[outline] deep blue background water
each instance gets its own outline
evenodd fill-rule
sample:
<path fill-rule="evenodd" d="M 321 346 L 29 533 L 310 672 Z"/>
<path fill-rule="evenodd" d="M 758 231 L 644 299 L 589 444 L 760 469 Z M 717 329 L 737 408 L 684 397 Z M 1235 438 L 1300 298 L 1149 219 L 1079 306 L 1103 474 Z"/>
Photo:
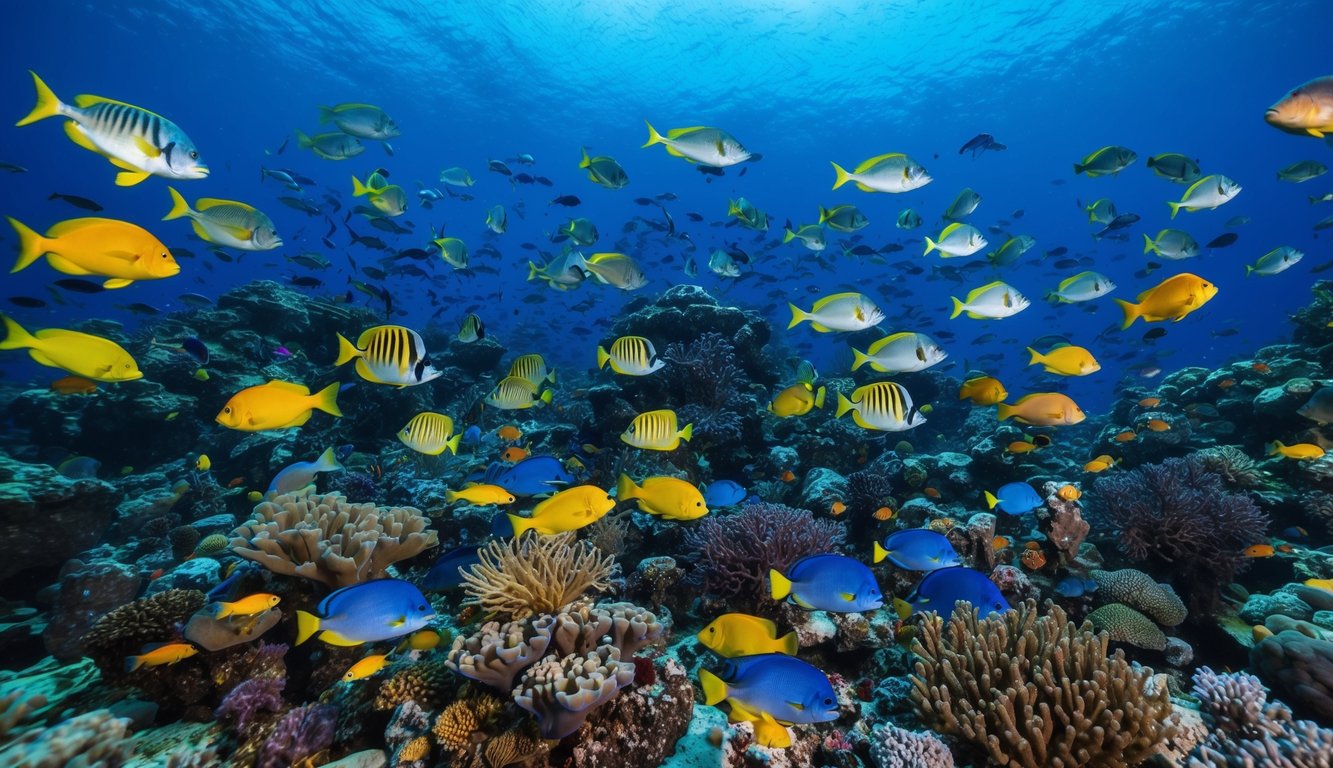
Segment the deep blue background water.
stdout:
<path fill-rule="evenodd" d="M 616 314 L 633 296 L 593 284 L 528 305 L 524 241 L 536 242 L 573 213 L 596 221 L 606 251 L 632 216 L 661 216 L 631 201 L 669 191 L 680 197 L 667 208 L 697 244 L 702 286 L 724 285 L 703 267 L 710 250 L 732 240 L 755 252 L 749 232 L 709 225 L 725 220 L 727 198 L 743 194 L 773 216 L 778 239 L 781 221 L 814 222 L 817 205 L 855 202 L 871 219 L 865 242 L 906 246 L 888 258 L 938 266 L 937 256 L 921 259 L 922 236 L 939 232 L 939 215 L 965 185 L 985 198 L 969 221 L 981 229 L 1023 208 L 1010 232 L 1034 235 L 1038 247 L 1001 276 L 1035 301 L 1026 313 L 1000 322 L 948 321 L 949 299 L 994 278 L 988 269 L 960 284 L 906 276 L 890 266 L 834 258 L 834 270 L 786 286 L 802 305 L 843 285 L 905 281 L 924 310 L 903 324 L 900 303 L 870 291 L 889 315 L 884 330 L 953 330 L 959 337 L 946 346 L 958 364 L 988 351 L 1005 356 L 998 371 L 1016 394 L 1051 380 L 1026 370 L 1023 346 L 1044 333 L 1064 333 L 1102 358 L 1103 372 L 1068 386 L 1089 411 L 1104 407 L 1111 383 L 1160 354 L 1162 368 L 1221 364 L 1288 336 L 1287 313 L 1308 301 L 1313 267 L 1330 260 L 1329 233 L 1310 229 L 1333 205 L 1311 206 L 1306 198 L 1333 190 L 1333 176 L 1298 185 L 1276 181 L 1277 168 L 1307 158 L 1333 165 L 1333 150 L 1318 140 L 1283 134 L 1263 123 L 1263 110 L 1296 84 L 1333 71 L 1327 52 L 1333 5 L 1319 2 L 997 3 L 983 13 L 972 3 L 570 2 L 553 3 L 265 2 L 173 3 L 44 3 L 12 9 L 0 48 L 1 160 L 27 166 L 30 174 L 0 176 L 0 209 L 38 229 L 83 213 L 46 197 L 53 191 L 94 198 L 112 215 L 145 225 L 169 244 L 199 252 L 179 276 L 40 310 L 3 307 L 30 328 L 67 326 L 90 316 L 138 321 L 115 306 L 135 301 L 172 309 L 181 291 L 214 295 L 258 277 L 302 274 L 280 255 L 315 249 L 330 258 L 337 270 L 319 274 L 336 294 L 345 291 L 347 236 L 340 228 L 334 253 L 319 245 L 324 223 L 278 204 L 279 186 L 258 181 L 260 164 L 291 167 L 350 197 L 350 178 L 382 165 L 410 190 L 412 178 L 436 187 L 439 170 L 461 164 L 478 180 L 473 202 L 450 201 L 406 215 L 423 234 L 433 223 L 477 249 L 490 241 L 502 252 L 500 275 L 457 276 L 439 268 L 444 294 L 457 304 L 439 318 L 452 331 L 466 306 L 478 302 L 491 331 L 515 352 L 543 351 L 556 366 L 592 366 L 592 339 L 574 346 L 526 342 L 519 327 L 526 322 L 557 330 Z M 159 222 L 169 205 L 165 179 L 153 178 L 132 189 L 116 188 L 112 166 L 67 141 L 57 120 L 12 128 L 32 105 L 30 67 L 64 99 L 88 92 L 136 104 L 170 117 L 192 137 L 213 172 L 205 181 L 172 182 L 191 200 L 205 196 L 248 201 L 272 215 L 288 246 L 225 265 L 189 237 L 188 222 Z M 1068 305 L 1052 311 L 1039 298 L 1076 269 L 1052 271 L 1039 255 L 1062 244 L 1120 284 L 1114 295 L 1127 299 L 1176 271 L 1193 271 L 1219 284 L 1220 295 L 1143 353 L 1118 362 L 1114 355 L 1139 347 L 1144 325 L 1094 341 L 1121 314 L 1107 298 L 1090 314 Z M 1168 226 L 1168 201 L 1185 189 L 1153 175 L 1143 161 L 1160 152 L 1183 152 L 1244 185 L 1240 197 L 1219 210 L 1178 216 L 1175 224 L 1206 244 L 1236 215 L 1249 216 L 1236 244 L 1142 277 L 1142 235 Z M 290 145 L 280 158 L 265 156 L 295 130 L 317 131 L 317 105 L 350 101 L 380 104 L 404 129 L 390 158 L 371 142 L 362 157 L 332 164 Z M 722 126 L 765 159 L 712 181 L 658 147 L 643 149 L 645 117 L 660 129 L 699 124 Z M 905 152 L 926 166 L 935 182 L 905 195 L 833 191 L 830 159 L 848 167 L 891 150 Z M 1094 241 L 1077 201 L 1103 197 L 1143 216 L 1126 243 Z M 782 340 L 814 343 L 810 353 L 826 371 L 850 360 L 844 340 L 803 329 L 786 333 L 785 300 L 770 312 Z M 1074 177 L 1071 163 L 1107 143 L 1134 148 L 1140 160 L 1116 178 Z M 577 167 L 580 145 L 619 158 L 632 179 L 626 190 L 606 191 L 587 181 Z M 487 160 L 529 151 L 554 187 L 515 186 L 485 169 Z M 1243 266 L 1281 244 L 1305 251 L 1305 261 L 1278 277 L 1245 279 Z M 653 281 L 640 295 L 686 280 L 678 265 L 655 265 L 664 249 L 680 255 L 684 243 L 655 241 L 640 258 Z M 42 297 L 57 274 L 42 262 L 6 279 L 4 294 Z M 432 312 L 406 280 L 389 280 L 410 325 L 422 326 Z M 756 268 L 783 277 L 811 254 L 793 244 L 774 251 Z M 979 131 L 991 132 L 1010 149 L 972 159 L 956 150 Z M 752 279 L 725 292 L 728 302 L 759 307 L 776 302 Z M 0 361 L 8 373 L 44 385 L 54 374 L 8 352 Z M 483 233 L 484 209 L 496 202 L 510 207 L 510 232 L 495 239 Z M 893 228 L 897 212 L 910 205 L 927 219 L 910 234 Z M 546 206 L 560 192 L 584 198 L 578 210 Z M 599 306 L 585 315 L 566 308 L 592 296 Z M 401 248 L 423 245 L 424 237 L 385 238 Z M 376 253 L 352 246 L 359 264 L 371 263 Z M 6 227 L 0 248 L 12 254 L 14 238 Z M 986 345 L 969 343 L 988 331 L 999 337 Z"/>

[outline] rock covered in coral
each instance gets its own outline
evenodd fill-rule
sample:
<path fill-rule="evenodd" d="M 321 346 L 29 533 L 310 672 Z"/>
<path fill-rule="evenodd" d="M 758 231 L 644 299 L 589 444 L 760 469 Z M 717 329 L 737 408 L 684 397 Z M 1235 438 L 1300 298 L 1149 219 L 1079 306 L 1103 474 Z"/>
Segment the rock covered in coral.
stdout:
<path fill-rule="evenodd" d="M 487 622 L 471 635 L 456 638 L 446 661 L 448 667 L 459 674 L 505 693 L 510 691 L 518 674 L 544 656 L 550 643 L 555 617 L 543 616 L 533 619 L 520 619 L 505 623 L 494 621 Z"/>
<path fill-rule="evenodd" d="M 63 567 L 55 607 L 43 638 L 47 651 L 58 658 L 67 661 L 75 659 L 82 655 L 81 643 L 84 636 L 97 620 L 114 609 L 131 602 L 138 594 L 142 579 L 130 568 L 114 562 L 96 562 L 87 564 L 72 559 Z"/>
<path fill-rule="evenodd" d="M 661 765 L 666 758 L 675 752 L 677 743 L 689 726 L 694 708 L 694 694 L 687 670 L 671 657 L 659 666 L 655 684 L 624 689 L 615 699 L 595 712 L 579 734 L 579 743 L 572 751 L 572 765 L 578 768 L 615 768 L 628 765 L 648 767 Z"/>
<path fill-rule="evenodd" d="M 579 729 L 590 712 L 613 699 L 619 690 L 633 683 L 635 672 L 633 663 L 622 660 L 618 649 L 610 645 L 604 645 L 585 655 L 571 654 L 562 659 L 548 658 L 529 668 L 523 675 L 513 693 L 514 702 L 537 718 L 541 737 L 548 739 L 561 739 Z"/>
<path fill-rule="evenodd" d="M 115 717 L 109 710 L 97 710 L 72 717 L 48 728 L 32 730 L 0 748 L 0 765 L 28 768 L 70 768 L 74 766 L 96 766 L 100 768 L 118 768 L 128 762 L 134 749 L 128 737 L 129 720 Z"/>
<path fill-rule="evenodd" d="M 1325 722 L 1333 722 L 1333 633 L 1327 632 L 1305 622 L 1291 621 L 1278 623 L 1270 621 L 1269 626 L 1291 626 L 1261 640 L 1250 649 L 1250 665 L 1296 712 L 1309 714 Z"/>
<path fill-rule="evenodd" d="M 72 479 L 63 476 L 50 466 L 23 463 L 0 453 L 0 539 L 3 543 L 4 557 L 0 558 L 0 581 L 29 568 L 58 564 L 97 544 L 113 520 L 119 494 L 111 484 L 95 479 Z"/>
<path fill-rule="evenodd" d="M 1189 768 L 1231 768 L 1235 766 L 1258 766 L 1278 768 L 1304 768 L 1308 766 L 1328 766 L 1333 755 L 1333 729 L 1322 727 L 1316 722 L 1296 720 L 1291 711 L 1282 702 L 1268 701 L 1268 692 L 1256 677 L 1243 673 L 1218 674 L 1206 666 L 1194 673 L 1194 695 L 1199 700 L 1201 712 L 1212 727 L 1206 739 L 1189 758 Z"/>

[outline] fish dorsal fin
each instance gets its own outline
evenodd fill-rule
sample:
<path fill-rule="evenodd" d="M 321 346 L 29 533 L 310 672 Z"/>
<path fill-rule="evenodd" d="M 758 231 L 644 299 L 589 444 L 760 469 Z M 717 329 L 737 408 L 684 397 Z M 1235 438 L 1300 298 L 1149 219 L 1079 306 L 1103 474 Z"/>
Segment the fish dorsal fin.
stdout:
<path fill-rule="evenodd" d="M 948 225 L 942 230 L 938 239 L 942 241 L 955 231 L 961 228 L 963 225 L 959 221 Z"/>
<path fill-rule="evenodd" d="M 271 380 L 263 386 L 270 388 L 299 393 L 305 395 L 311 394 L 309 388 L 304 385 L 297 383 L 275 380 Z"/>
<path fill-rule="evenodd" d="M 812 308 L 811 313 L 816 312 L 832 303 L 836 301 L 854 298 L 860 298 L 860 294 L 856 292 L 845 292 L 828 296 L 815 302 Z"/>
<path fill-rule="evenodd" d="M 201 198 L 196 201 L 196 210 L 203 211 L 215 207 L 224 205 L 237 207 L 250 212 L 256 212 L 255 208 L 247 204 L 241 202 L 221 199 L 209 198 Z"/>
<path fill-rule="evenodd" d="M 1058 291 L 1065 291 L 1077 281 L 1083 277 L 1087 273 L 1080 273 L 1080 274 L 1066 279 L 1060 282 L 1058 286 Z"/>
<path fill-rule="evenodd" d="M 106 104 L 123 106 L 128 107 L 159 118 L 165 120 L 162 116 L 137 106 L 123 102 L 103 97 L 87 94 L 82 94 L 75 97 L 75 104 L 81 108 L 86 108 L 98 104 Z"/>
<path fill-rule="evenodd" d="M 987 292 L 999 286 L 1004 284 L 1000 281 L 995 281 L 993 282 L 970 291 L 967 297 L 967 304 L 971 304 L 978 298 L 982 296 Z"/>
<path fill-rule="evenodd" d="M 698 131 L 706 130 L 706 126 L 695 126 L 693 127 L 689 127 L 670 129 L 667 133 L 667 138 L 676 139 Z"/>
<path fill-rule="evenodd" d="M 1151 296 L 1156 289 L 1156 287 L 1151 287 L 1153 288 L 1149 288 L 1137 295 L 1136 300 L 1138 302 L 1142 302 L 1146 300 L 1150 296 Z"/>
<path fill-rule="evenodd" d="M 871 169 L 882 162 L 892 159 L 906 156 L 901 153 L 889 153 L 868 159 L 857 166 L 854 170 L 854 174 L 861 174 Z"/>

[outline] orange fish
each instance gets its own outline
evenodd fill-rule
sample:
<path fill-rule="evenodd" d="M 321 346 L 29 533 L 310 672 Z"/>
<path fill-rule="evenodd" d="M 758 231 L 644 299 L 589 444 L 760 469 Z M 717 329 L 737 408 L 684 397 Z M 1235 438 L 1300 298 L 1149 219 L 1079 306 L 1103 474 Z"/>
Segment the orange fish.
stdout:
<path fill-rule="evenodd" d="M 1247 557 L 1254 558 L 1265 558 L 1273 556 L 1277 550 L 1270 544 L 1255 544 L 1245 549 L 1242 554 Z"/>
<path fill-rule="evenodd" d="M 1043 552 L 1039 549 L 1025 549 L 1020 558 L 1022 565 L 1030 570 L 1037 570 L 1043 567 L 1046 563 L 1046 558 Z"/>
<path fill-rule="evenodd" d="M 164 568 L 158 568 L 150 574 L 150 581 L 155 580 L 163 576 L 165 572 Z"/>
<path fill-rule="evenodd" d="M 1036 446 L 1028 441 L 1012 441 L 1007 447 L 1007 451 L 1014 454 L 1025 454 L 1036 450 Z"/>
<path fill-rule="evenodd" d="M 877 521 L 886 521 L 891 519 L 897 514 L 891 507 L 883 506 L 874 511 L 872 515 Z"/>
<path fill-rule="evenodd" d="M 1294 548 L 1289 544 L 1281 544 L 1275 548 L 1277 552 L 1290 553 L 1294 551 Z"/>
<path fill-rule="evenodd" d="M 501 459 L 506 462 L 513 463 L 519 462 L 529 455 L 529 451 L 524 448 L 516 446 L 509 446 L 501 455 Z"/>
<path fill-rule="evenodd" d="M 50 386 L 51 390 L 63 395 L 82 394 L 90 394 L 97 390 L 97 383 L 83 377 L 71 375 L 52 382 Z"/>
<path fill-rule="evenodd" d="M 1008 537 L 1000 535 L 996 535 L 992 541 L 992 545 L 995 550 L 1001 550 L 1009 548 L 1012 543 Z"/>
<path fill-rule="evenodd" d="M 1115 435 L 1113 439 L 1118 442 L 1131 442 L 1137 438 L 1137 433 L 1132 430 L 1126 430 L 1116 435 Z"/>
<path fill-rule="evenodd" d="M 830 507 L 830 514 L 834 516 L 840 516 L 846 511 L 847 507 L 841 500 L 835 500 Z"/>
<path fill-rule="evenodd" d="M 1154 397 L 1148 397 L 1138 401 L 1138 406 L 1146 408 L 1150 408 L 1158 406 L 1161 402 L 1160 398 Z"/>
<path fill-rule="evenodd" d="M 1079 489 L 1072 485 L 1064 485 L 1057 491 L 1057 495 L 1062 499 L 1069 501 L 1073 501 L 1077 500 L 1081 497 L 1081 493 Z"/>
<path fill-rule="evenodd" d="M 925 487 L 922 491 L 925 496 L 934 499 L 938 499 L 942 497 L 941 491 L 933 487 Z"/>
<path fill-rule="evenodd" d="M 233 488 L 238 487 L 245 484 L 246 480 L 244 476 L 237 476 L 230 481 L 227 485 L 228 488 Z"/>
<path fill-rule="evenodd" d="M 516 426 L 510 425 L 506 425 L 497 429 L 496 433 L 501 439 L 512 442 L 519 440 L 523 434 Z"/>
<path fill-rule="evenodd" d="M 1107 455 L 1101 455 L 1084 465 L 1084 470 L 1089 472 L 1096 473 L 1103 471 L 1113 466 L 1115 462 L 1113 458 Z"/>
<path fill-rule="evenodd" d="M 1269 366 L 1261 362 L 1256 362 L 1250 367 L 1255 371 L 1262 374 L 1268 374 L 1271 370 Z"/>
<path fill-rule="evenodd" d="M 1146 425 L 1151 431 L 1160 432 L 1169 431 L 1171 428 L 1170 424 L 1160 419 L 1152 419 L 1147 422 Z"/>
<path fill-rule="evenodd" d="M 781 481 L 785 483 L 791 483 L 796 479 L 796 475 L 790 470 L 785 470 L 780 476 Z"/>
<path fill-rule="evenodd" d="M 1221 381 L 1217 384 L 1218 387 L 1224 389 L 1228 389 L 1232 387 L 1237 383 L 1233 378 L 1228 378 Z"/>

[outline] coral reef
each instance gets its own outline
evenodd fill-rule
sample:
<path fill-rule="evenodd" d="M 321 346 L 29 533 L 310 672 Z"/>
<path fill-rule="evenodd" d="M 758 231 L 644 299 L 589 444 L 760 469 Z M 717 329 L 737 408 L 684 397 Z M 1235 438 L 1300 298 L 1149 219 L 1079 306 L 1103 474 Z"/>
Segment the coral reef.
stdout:
<path fill-rule="evenodd" d="M 96 478 L 78 479 L 66 478 L 50 466 L 26 464 L 0 453 L 0 538 L 4 543 L 5 558 L 0 559 L 0 581 L 27 569 L 58 564 L 95 545 L 113 521 L 118 494 L 113 486 Z"/>
<path fill-rule="evenodd" d="M 1325 728 L 1314 722 L 1296 720 L 1284 703 L 1268 701 L 1268 692 L 1255 677 L 1242 673 L 1219 674 L 1203 666 L 1193 676 L 1194 694 L 1199 700 L 1202 713 L 1211 727 L 1207 737 L 1190 757 L 1188 764 L 1191 768 L 1299 768 L 1328 765 L 1333 754 L 1333 729 Z"/>
<path fill-rule="evenodd" d="M 1292 628 L 1282 629 L 1256 643 L 1250 651 L 1250 666 L 1298 713 L 1307 713 L 1323 722 L 1333 722 L 1333 633 L 1304 622 L 1289 621 L 1275 625 L 1280 628 L 1284 624 Z"/>
<path fill-rule="evenodd" d="M 955 765 L 952 754 L 944 744 L 932 734 L 908 731 L 889 724 L 873 731 L 871 735 L 871 758 L 878 768 L 951 768 Z"/>
<path fill-rule="evenodd" d="M 620 650 L 610 645 L 604 645 L 586 654 L 571 654 L 561 659 L 551 657 L 539 662 L 525 671 L 514 691 L 514 703 L 536 716 L 542 739 L 560 739 L 576 731 L 583 723 L 589 713 L 614 698 L 619 690 L 634 681 L 634 664 L 621 660 Z"/>
<path fill-rule="evenodd" d="M 573 533 L 546 536 L 531 533 L 505 541 L 491 541 L 477 552 L 480 562 L 463 573 L 464 589 L 467 595 L 466 605 L 478 605 L 488 615 L 520 619 L 539 613 L 555 613 L 590 590 L 604 591 L 616 568 L 614 557 L 602 554 L 592 544 L 576 541 Z"/>
<path fill-rule="evenodd" d="M 0 765 L 28 768 L 74 768 L 81 766 L 104 768 L 118 768 L 129 761 L 134 747 L 127 737 L 130 720 L 115 717 L 109 710 L 98 710 L 74 716 L 52 727 L 33 730 L 0 747 Z"/>

